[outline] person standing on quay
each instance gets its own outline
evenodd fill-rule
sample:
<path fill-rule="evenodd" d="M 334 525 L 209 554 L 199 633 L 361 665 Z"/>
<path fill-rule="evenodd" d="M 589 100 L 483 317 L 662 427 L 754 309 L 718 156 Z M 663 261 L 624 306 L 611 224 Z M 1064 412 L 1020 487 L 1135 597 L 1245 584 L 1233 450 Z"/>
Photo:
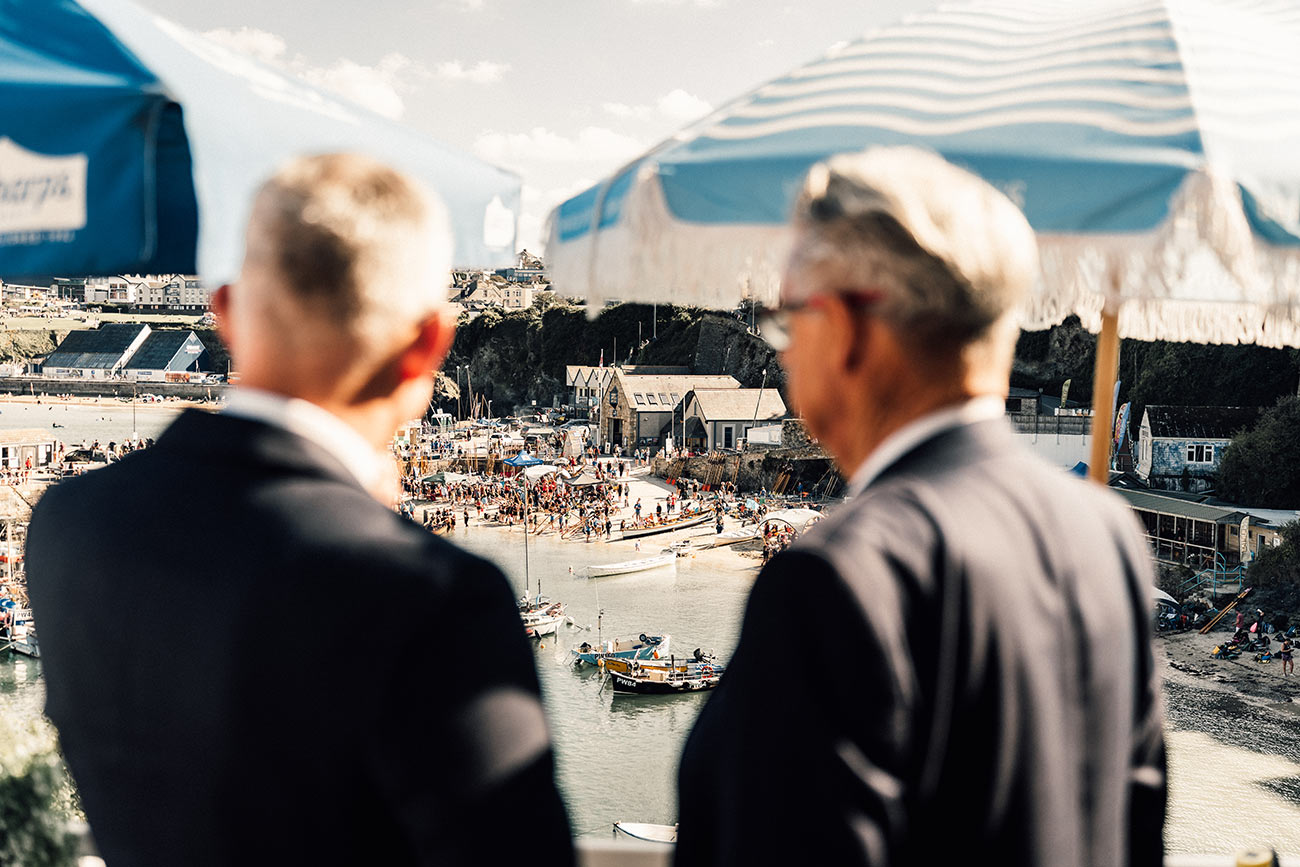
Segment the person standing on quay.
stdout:
<path fill-rule="evenodd" d="M 987 182 L 914 148 L 884 148 L 832 158 L 809 171 L 795 206 L 794 243 L 782 288 L 782 305 L 761 329 L 781 352 L 791 397 L 810 429 L 850 478 L 850 501 L 769 562 L 753 586 L 735 655 L 689 739 L 680 765 L 678 866 L 783 863 L 858 865 L 964 863 L 978 852 L 1000 865 L 1159 865 L 1166 794 L 1162 710 L 1151 644 L 1149 554 L 1131 513 L 1111 493 L 1041 462 L 1017 443 L 1002 415 L 1017 330 L 1013 311 L 1037 275 L 1036 241 L 1022 214 Z M 801 633 L 798 655 L 772 653 L 795 623 L 815 624 Z"/>
<path fill-rule="evenodd" d="M 454 317 L 444 305 L 450 246 L 444 211 L 403 176 L 364 157 L 329 155 L 293 160 L 262 187 L 254 202 L 241 277 L 212 298 L 221 331 L 243 379 L 222 413 L 187 411 L 149 448 L 105 469 L 52 487 L 36 508 L 29 535 L 28 574 L 45 653 L 48 715 L 56 725 L 98 847 L 109 864 L 150 865 L 518 863 L 544 850 L 548 862 L 570 864 L 574 858 L 567 819 L 554 782 L 551 746 L 535 669 L 508 584 L 498 569 L 395 515 L 396 467 L 381 451 L 399 424 L 426 411 L 436 371 L 453 339 Z M 184 522 L 162 533 L 139 518 L 170 508 Z M 492 658 L 450 665 L 470 641 L 483 642 Z"/>

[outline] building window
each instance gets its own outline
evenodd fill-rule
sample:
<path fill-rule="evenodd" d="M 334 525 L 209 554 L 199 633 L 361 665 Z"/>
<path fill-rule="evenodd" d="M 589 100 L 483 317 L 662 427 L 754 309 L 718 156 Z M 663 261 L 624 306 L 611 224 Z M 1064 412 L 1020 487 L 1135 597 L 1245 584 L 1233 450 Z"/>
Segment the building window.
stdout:
<path fill-rule="evenodd" d="M 1213 446 L 1208 444 L 1189 444 L 1187 447 L 1187 463 L 1213 463 Z"/>
<path fill-rule="evenodd" d="M 645 399 L 643 395 L 637 392 L 634 396 L 635 401 L 637 405 L 645 405 Z"/>
<path fill-rule="evenodd" d="M 668 398 L 667 394 L 663 393 L 659 393 L 659 397 L 660 401 L 663 405 L 671 405 Z"/>
<path fill-rule="evenodd" d="M 656 395 L 653 393 L 647 393 L 648 402 L 657 406 L 658 402 L 656 399 Z"/>

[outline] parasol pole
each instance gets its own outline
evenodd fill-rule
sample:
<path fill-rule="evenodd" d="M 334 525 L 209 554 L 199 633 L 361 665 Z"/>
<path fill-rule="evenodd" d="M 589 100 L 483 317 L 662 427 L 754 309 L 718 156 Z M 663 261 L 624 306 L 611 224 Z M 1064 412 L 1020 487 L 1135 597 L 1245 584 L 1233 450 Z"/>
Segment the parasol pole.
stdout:
<path fill-rule="evenodd" d="M 1113 425 L 1113 394 L 1117 373 L 1119 351 L 1118 318 L 1117 306 L 1108 300 L 1101 314 L 1101 327 L 1097 345 L 1093 387 L 1092 439 L 1089 466 L 1089 475 L 1092 480 L 1103 485 L 1108 484 L 1110 460 L 1111 432 Z"/>

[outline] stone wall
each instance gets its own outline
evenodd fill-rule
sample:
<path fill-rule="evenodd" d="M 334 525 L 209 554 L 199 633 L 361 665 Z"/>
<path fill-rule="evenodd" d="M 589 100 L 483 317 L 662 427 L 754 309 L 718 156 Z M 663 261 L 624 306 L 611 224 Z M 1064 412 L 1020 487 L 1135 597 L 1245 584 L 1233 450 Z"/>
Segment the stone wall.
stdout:
<path fill-rule="evenodd" d="M 104 397 L 130 397 L 132 393 L 141 394 L 149 393 L 194 400 L 219 399 L 230 386 L 223 384 L 148 382 L 135 383 L 119 380 L 100 381 L 67 379 L 47 377 L 0 377 L 0 394 L 69 394 L 79 397 L 99 396 Z"/>
<path fill-rule="evenodd" d="M 735 483 L 739 491 L 793 494 L 802 486 L 803 491 L 814 497 L 832 497 L 843 493 L 844 481 L 829 458 L 815 446 L 802 448 L 751 449 L 741 453 L 718 453 L 676 459 L 656 458 L 652 465 L 652 474 L 664 479 L 691 478 L 713 487 L 723 482 Z"/>

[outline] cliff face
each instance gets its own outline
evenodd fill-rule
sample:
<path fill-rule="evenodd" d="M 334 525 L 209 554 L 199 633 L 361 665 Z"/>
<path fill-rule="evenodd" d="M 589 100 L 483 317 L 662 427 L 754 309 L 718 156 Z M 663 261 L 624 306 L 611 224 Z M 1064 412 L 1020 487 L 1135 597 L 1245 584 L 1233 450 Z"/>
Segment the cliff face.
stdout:
<path fill-rule="evenodd" d="M 695 373 L 725 373 L 735 376 L 745 387 L 758 387 L 767 368 L 767 387 L 784 388 L 784 376 L 771 349 L 733 316 L 689 308 L 625 304 L 605 309 L 593 320 L 588 320 L 584 309 L 566 304 L 514 312 L 491 310 L 461 321 L 453 348 L 443 371 L 453 382 L 458 379 L 465 399 L 492 399 L 494 413 L 501 414 L 513 406 L 532 402 L 546 406 L 567 400 L 564 375 L 565 365 L 611 363 L 689 365 Z"/>
<path fill-rule="evenodd" d="M 25 362 L 38 357 L 42 357 L 53 351 L 67 334 L 67 330 L 0 330 L 0 362 Z"/>

